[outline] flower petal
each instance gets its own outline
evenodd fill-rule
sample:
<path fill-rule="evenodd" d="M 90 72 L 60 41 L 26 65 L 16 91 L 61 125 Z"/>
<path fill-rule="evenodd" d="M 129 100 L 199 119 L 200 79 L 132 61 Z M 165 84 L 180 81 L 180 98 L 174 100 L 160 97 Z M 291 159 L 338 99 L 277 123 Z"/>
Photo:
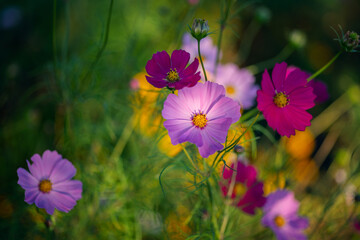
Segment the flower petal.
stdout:
<path fill-rule="evenodd" d="M 70 181 L 66 181 L 58 183 L 53 185 L 53 191 L 70 195 L 73 199 L 77 200 L 81 199 L 82 195 L 82 182 L 77 180 L 68 180 Z"/>
<path fill-rule="evenodd" d="M 157 78 L 146 76 L 147 81 L 152 85 L 157 88 L 161 88 L 165 87 L 168 83 L 167 81 L 159 78 Z"/>
<path fill-rule="evenodd" d="M 52 215 L 54 213 L 55 207 L 51 200 L 49 198 L 50 194 L 49 193 L 45 194 L 41 193 L 36 197 L 35 201 L 35 205 L 40 208 L 44 208 L 48 214 Z"/>
<path fill-rule="evenodd" d="M 50 181 L 54 184 L 71 179 L 76 173 L 76 170 L 72 163 L 66 159 L 62 159 L 62 160 L 57 162 L 57 163 L 54 167 L 49 178 Z"/>
<path fill-rule="evenodd" d="M 167 74 L 167 72 L 161 68 L 157 62 L 153 59 L 150 59 L 147 63 L 145 67 L 147 73 L 151 76 L 159 78 L 166 78 Z"/>
<path fill-rule="evenodd" d="M 267 70 L 266 68 L 262 76 L 261 86 L 261 90 L 266 94 L 272 97 L 275 95 L 274 85 Z"/>
<path fill-rule="evenodd" d="M 22 168 L 18 168 L 17 171 L 18 176 L 19 178 L 18 183 L 22 188 L 26 190 L 30 188 L 37 188 L 39 183 L 39 181 L 27 171 L 26 170 Z"/>
<path fill-rule="evenodd" d="M 315 106 L 314 99 L 315 101 L 316 96 L 313 92 L 313 89 L 310 87 L 303 87 L 293 90 L 289 96 L 289 105 L 304 109 L 304 110 L 309 109 Z"/>
<path fill-rule="evenodd" d="M 176 69 L 178 73 L 183 71 L 186 66 L 188 63 L 190 58 L 190 54 L 187 52 L 183 50 L 175 50 L 172 52 L 171 59 L 171 68 L 174 69 L 174 68 Z"/>
<path fill-rule="evenodd" d="M 60 193 L 55 191 L 51 191 L 48 195 L 49 201 L 50 199 L 52 203 L 59 211 L 68 212 L 76 205 L 76 200 L 75 200 L 70 196 L 66 194 Z"/>
<path fill-rule="evenodd" d="M 188 76 L 194 75 L 198 69 L 199 65 L 199 62 L 197 58 L 195 58 L 193 62 L 186 68 L 181 72 L 179 74 L 180 77 L 183 78 L 187 77 Z"/>
<path fill-rule="evenodd" d="M 216 141 L 209 133 L 205 128 L 202 132 L 201 130 L 202 137 L 204 144 L 200 147 L 198 147 L 199 152 L 202 157 L 205 158 L 206 158 L 217 151 L 223 149 L 223 145 Z"/>
<path fill-rule="evenodd" d="M 153 54 L 152 58 L 157 64 L 160 68 L 162 73 L 168 74 L 167 73 L 169 72 L 171 65 L 170 57 L 168 53 L 165 51 L 160 51 L 162 52 L 158 52 L 154 54 Z"/>
<path fill-rule="evenodd" d="M 284 84 L 284 90 L 286 94 L 288 94 L 292 92 L 293 90 L 297 88 L 306 86 L 307 82 L 307 74 L 299 69 L 295 69 L 287 76 L 285 81 Z"/>
<path fill-rule="evenodd" d="M 42 164 L 45 177 L 46 176 L 50 176 L 51 173 L 56 163 L 62 159 L 62 156 L 55 151 L 51 151 L 47 150 L 43 153 L 42 158 Z"/>
<path fill-rule="evenodd" d="M 284 86 L 285 78 L 287 70 L 287 65 L 285 62 L 279 63 L 281 64 L 276 63 L 274 68 L 272 72 L 272 78 L 275 88 L 278 92 L 280 92 L 284 91 Z"/>
<path fill-rule="evenodd" d="M 183 134 L 189 130 L 189 129 L 194 127 L 191 122 L 191 120 L 185 120 L 173 119 L 169 119 L 171 120 L 167 120 L 163 123 L 164 127 L 168 130 L 168 133 L 171 139 L 172 144 L 175 145 L 176 145 L 185 141 L 179 141 L 179 139 L 181 136 Z"/>
<path fill-rule="evenodd" d="M 27 189 L 25 191 L 25 202 L 27 202 L 28 204 L 32 204 L 36 201 L 35 200 L 40 192 L 38 188 L 39 187 L 33 187 L 35 188 Z"/>

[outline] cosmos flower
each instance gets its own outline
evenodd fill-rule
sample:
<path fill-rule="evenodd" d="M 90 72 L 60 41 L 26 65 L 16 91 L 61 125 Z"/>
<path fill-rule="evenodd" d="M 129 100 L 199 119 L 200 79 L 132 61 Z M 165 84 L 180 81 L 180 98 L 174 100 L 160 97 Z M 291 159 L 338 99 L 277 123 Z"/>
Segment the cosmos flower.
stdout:
<path fill-rule="evenodd" d="M 260 208 L 265 204 L 266 200 L 264 196 L 263 187 L 263 183 L 257 180 L 257 172 L 255 168 L 250 165 L 246 165 L 240 161 L 237 162 L 237 167 L 235 168 L 235 164 L 231 165 L 232 170 L 226 167 L 223 174 L 224 181 L 225 179 L 225 184 L 221 184 L 221 188 L 224 196 L 227 196 L 229 189 L 231 185 L 232 177 L 234 172 L 232 169 L 237 169 L 236 170 L 235 184 L 231 196 L 232 199 L 236 199 L 236 206 L 242 209 L 246 213 L 253 215 L 255 214 L 255 209 Z"/>
<path fill-rule="evenodd" d="M 286 78 L 287 64 L 284 62 L 274 66 L 271 79 L 266 69 L 262 77 L 261 88 L 262 89 L 257 91 L 257 95 L 258 109 L 263 112 L 264 117 L 268 123 L 270 127 L 277 131 L 280 135 L 290 137 L 291 135 L 295 135 L 295 130 L 299 130 L 304 131 L 306 127 L 311 125 L 310 121 L 313 117 L 306 110 L 311 108 L 315 105 L 313 100 L 317 97 L 313 93 L 313 89 L 307 86 L 307 74 L 299 69 L 295 69 Z"/>
<path fill-rule="evenodd" d="M 329 98 L 329 94 L 327 89 L 327 85 L 323 82 L 322 81 L 313 79 L 314 80 L 309 81 L 307 85 L 313 88 L 313 93 L 316 95 L 315 102 L 319 104 L 324 102 L 328 100 Z M 287 68 L 286 78 L 292 71 L 293 71 L 299 68 L 292 66 L 291 66 Z M 307 76 L 307 78 L 311 76 L 311 74 L 306 72 Z"/>
<path fill-rule="evenodd" d="M 303 230 L 307 228 L 309 224 L 308 220 L 304 218 L 298 216 L 299 202 L 295 198 L 293 192 L 285 190 L 279 190 L 270 194 L 268 197 L 263 209 L 264 213 L 262 220 L 262 224 L 267 227 L 271 228 L 274 232 L 278 240 L 303 240 L 307 237 L 303 234 Z"/>
<path fill-rule="evenodd" d="M 164 107 L 162 111 L 163 118 L 166 119 L 163 126 L 167 129 L 173 145 L 189 141 L 198 147 L 200 155 L 205 158 L 223 148 L 222 143 L 225 142 L 228 130 L 231 124 L 236 122 L 240 117 L 240 106 L 230 98 L 226 97 L 224 87 L 218 84 L 210 82 L 200 83 L 191 88 L 185 88 L 178 91 L 178 95 L 170 94 L 164 103 Z"/>
<path fill-rule="evenodd" d="M 166 87 L 174 89 L 181 89 L 185 87 L 192 87 L 201 79 L 200 72 L 197 72 L 199 64 L 198 59 L 195 58 L 193 62 L 186 68 L 187 65 L 190 59 L 190 54 L 183 50 L 174 50 L 172 53 L 170 58 L 169 54 L 165 51 L 155 53 L 152 57 L 152 59 L 148 61 L 145 68 L 147 72 L 150 76 L 146 76 L 147 81 L 152 85 L 157 88 L 161 88 Z"/>
<path fill-rule="evenodd" d="M 82 194 L 82 184 L 79 180 L 70 180 L 75 175 L 76 170 L 72 163 L 65 159 L 55 151 L 46 150 L 41 157 L 38 153 L 31 157 L 32 164 L 27 161 L 28 166 L 30 173 L 22 168 L 18 168 L 17 173 L 19 178 L 18 183 L 25 191 L 25 201 L 29 204 L 35 203 L 36 206 L 40 208 L 44 208 L 48 214 L 52 215 L 56 207 L 59 211 L 68 212 L 76 205 L 76 201 L 80 199 Z"/>
<path fill-rule="evenodd" d="M 224 65 L 219 65 L 217 69 L 216 77 L 215 78 L 215 82 L 224 86 L 226 90 L 226 96 L 230 97 L 236 101 L 240 104 L 242 108 L 247 109 L 253 106 L 257 91 L 259 88 L 255 84 L 255 78 L 248 70 L 244 69 L 240 69 L 234 64 L 226 64 Z"/>
<path fill-rule="evenodd" d="M 217 48 L 213 43 L 212 38 L 208 36 L 208 37 L 205 38 L 201 40 L 200 45 L 202 60 L 203 60 L 206 71 L 210 75 L 214 74 L 216 59 L 217 52 Z M 186 33 L 183 37 L 183 42 L 182 49 L 190 53 L 190 59 L 197 58 L 198 58 L 198 45 L 197 40 L 190 35 L 191 34 Z M 201 66 L 199 66 L 199 70 L 201 70 Z M 221 57 L 221 52 L 220 55 Z"/>

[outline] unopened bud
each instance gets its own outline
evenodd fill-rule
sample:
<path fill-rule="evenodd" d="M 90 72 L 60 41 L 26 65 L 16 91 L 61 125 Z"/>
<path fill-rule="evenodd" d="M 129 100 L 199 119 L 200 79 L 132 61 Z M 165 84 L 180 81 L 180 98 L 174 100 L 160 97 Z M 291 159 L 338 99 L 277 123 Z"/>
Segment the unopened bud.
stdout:
<path fill-rule="evenodd" d="M 342 29 L 340 25 L 339 26 L 339 27 L 341 31 L 341 37 L 339 34 L 336 30 L 332 28 L 336 34 L 338 38 L 336 39 L 335 40 L 339 42 L 340 46 L 344 52 L 359 52 L 355 49 L 359 47 L 360 41 L 360 39 L 359 34 L 353 31 L 348 31 L 344 34 Z"/>
<path fill-rule="evenodd" d="M 191 34 L 195 39 L 200 40 L 204 38 L 208 35 L 209 29 L 208 22 L 204 19 L 195 19 L 192 25 L 192 26 L 191 30 L 190 28 Z"/>
<path fill-rule="evenodd" d="M 292 46 L 296 48 L 301 48 L 305 46 L 306 42 L 306 36 L 303 31 L 297 30 L 293 30 L 289 35 L 289 41 Z"/>

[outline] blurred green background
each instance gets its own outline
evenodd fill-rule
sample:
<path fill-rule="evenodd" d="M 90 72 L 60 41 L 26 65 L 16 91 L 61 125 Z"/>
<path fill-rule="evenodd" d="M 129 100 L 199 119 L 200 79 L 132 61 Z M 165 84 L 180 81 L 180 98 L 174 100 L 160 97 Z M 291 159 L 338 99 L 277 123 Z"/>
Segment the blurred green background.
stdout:
<path fill-rule="evenodd" d="M 194 5 L 185 0 L 172 1 L 160 0 L 114 0 L 107 45 L 97 63 L 92 66 L 105 39 L 110 1 L 58 0 L 14 1 L 2 0 L 0 4 L 0 152 L 0 239 L 45 239 L 50 236 L 45 223 L 47 219 L 42 212 L 24 202 L 24 191 L 17 183 L 16 168 L 25 167 L 27 159 L 36 153 L 42 154 L 46 149 L 56 150 L 76 166 L 77 172 L 75 178 L 83 182 L 83 197 L 69 214 L 57 213 L 50 221 L 55 239 L 165 239 L 169 236 L 166 222 L 174 209 L 179 209 L 173 223 L 176 227 L 191 210 L 182 209 L 177 191 L 188 193 L 182 187 L 184 172 L 173 172 L 165 187 L 169 195 L 164 199 L 158 180 L 159 174 L 171 159 L 156 149 L 150 139 L 137 132 L 126 132 L 133 119 L 134 105 L 128 83 L 136 73 L 143 71 L 146 63 L 156 51 L 171 51 L 180 47 L 183 35 L 195 17 L 207 18 L 215 44 L 219 34 L 220 0 L 203 0 Z M 307 41 L 304 47 L 291 51 L 286 61 L 307 71 L 314 72 L 320 68 L 338 52 L 339 48 L 330 25 L 336 29 L 339 23 L 345 30 L 360 31 L 360 0 L 339 0 L 265 1 L 236 1 L 235 7 L 247 6 L 229 21 L 224 31 L 222 63 L 234 62 L 244 67 L 268 60 L 278 55 L 289 42 L 289 35 L 294 29 L 301 30 L 306 36 Z M 337 62 L 318 78 L 327 83 L 331 98 L 328 102 L 315 108 L 313 112 L 321 112 L 352 86 L 360 83 L 360 54 L 342 54 Z M 360 112 L 359 108 L 344 119 L 347 124 L 338 143 L 341 149 L 347 153 L 347 147 L 360 139 L 357 135 L 360 117 Z M 245 39 L 250 39 L 251 44 L 247 59 L 238 54 Z M 329 169 L 335 157 L 330 154 L 319 168 L 325 172 Z M 264 7 L 271 16 L 266 22 L 257 19 Z M 189 232 L 197 226 L 191 226 L 181 232 Z M 256 75 L 258 84 L 261 79 L 261 71 Z M 188 205 L 195 199 L 185 198 Z M 325 136 L 320 135 L 317 141 L 322 141 Z M 183 167 L 179 161 L 177 168 Z M 181 237 L 170 239 L 185 239 Z"/>

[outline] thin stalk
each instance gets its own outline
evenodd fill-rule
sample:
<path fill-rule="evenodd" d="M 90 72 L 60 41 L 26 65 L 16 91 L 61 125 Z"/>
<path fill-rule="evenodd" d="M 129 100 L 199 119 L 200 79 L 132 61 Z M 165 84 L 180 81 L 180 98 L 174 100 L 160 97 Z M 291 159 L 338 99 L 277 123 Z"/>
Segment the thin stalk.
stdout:
<path fill-rule="evenodd" d="M 342 52 L 343 51 L 339 51 L 330 61 L 319 70 L 308 78 L 307 80 L 308 82 L 315 78 L 328 68 L 340 55 Z"/>
<path fill-rule="evenodd" d="M 198 173 L 199 171 L 199 169 L 190 156 L 188 152 L 184 146 L 182 145 L 184 144 L 180 144 L 180 145 L 182 148 L 185 154 L 193 166 L 196 170 Z"/>
<path fill-rule="evenodd" d="M 231 4 L 227 1 L 226 6 L 225 13 L 224 15 L 221 9 L 221 17 L 222 15 L 220 22 L 220 31 L 217 46 L 216 61 L 215 68 L 215 72 L 216 74 L 216 70 L 219 63 L 220 56 L 220 52 L 222 40 L 223 32 L 225 28 L 227 20 L 228 20 L 230 9 Z"/>
<path fill-rule="evenodd" d="M 85 76 L 83 79 L 84 82 L 88 77 L 90 77 L 92 73 L 92 72 L 100 59 L 107 45 L 108 41 L 109 34 L 110 28 L 111 19 L 113 7 L 114 0 L 110 0 L 110 6 L 109 6 L 107 22 L 106 26 L 105 37 L 102 45 L 96 56 L 95 60 L 92 63 Z"/>
<path fill-rule="evenodd" d="M 205 81 L 208 81 L 205 69 L 202 58 L 201 54 L 200 45 L 200 40 L 196 40 L 198 41 L 198 53 L 201 64 L 203 71 L 205 79 Z"/>

